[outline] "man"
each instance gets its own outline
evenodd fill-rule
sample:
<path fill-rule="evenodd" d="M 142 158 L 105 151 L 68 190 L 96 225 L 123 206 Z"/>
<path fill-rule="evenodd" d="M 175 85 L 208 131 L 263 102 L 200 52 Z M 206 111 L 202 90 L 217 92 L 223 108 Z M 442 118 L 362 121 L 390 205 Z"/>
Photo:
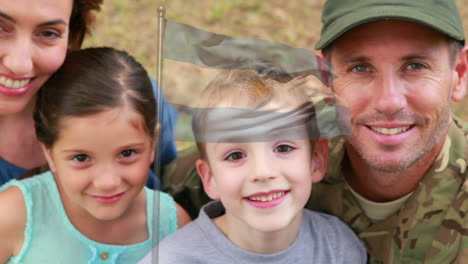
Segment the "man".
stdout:
<path fill-rule="evenodd" d="M 468 184 L 466 171 L 468 158 L 468 134 L 465 123 L 451 116 L 450 101 L 458 102 L 465 96 L 468 65 L 468 49 L 464 44 L 462 23 L 454 1 L 400 1 L 368 0 L 362 1 L 328 0 L 324 7 L 321 38 L 316 47 L 334 67 L 337 77 L 333 82 L 334 92 L 348 103 L 353 133 L 332 145 L 328 176 L 322 183 L 316 185 L 308 206 L 338 216 L 352 228 L 366 244 L 370 258 L 370 263 L 468 263 Z"/>

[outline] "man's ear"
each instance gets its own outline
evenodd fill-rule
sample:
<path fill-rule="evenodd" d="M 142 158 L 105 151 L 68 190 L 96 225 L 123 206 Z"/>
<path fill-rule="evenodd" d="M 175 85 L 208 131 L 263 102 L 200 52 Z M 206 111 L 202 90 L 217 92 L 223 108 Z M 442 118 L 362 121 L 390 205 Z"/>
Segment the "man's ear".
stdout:
<path fill-rule="evenodd" d="M 54 173 L 56 172 L 56 168 L 55 163 L 52 157 L 52 150 L 48 148 L 42 143 L 40 143 L 41 148 L 48 163 L 50 170 Z"/>
<path fill-rule="evenodd" d="M 329 152 L 328 141 L 325 139 L 321 139 L 315 142 L 315 147 L 312 151 L 312 157 L 311 155 L 312 161 L 310 162 L 314 165 L 311 167 L 312 183 L 314 183 L 319 182 L 324 176 L 326 172 L 328 163 L 328 156 Z"/>
<path fill-rule="evenodd" d="M 462 100 L 466 94 L 466 90 L 468 70 L 468 47 L 466 44 L 461 50 L 458 55 L 455 62 L 454 69 L 456 75 L 454 79 L 455 79 L 454 88 L 453 86 L 451 97 L 454 102 L 458 102 Z"/>
<path fill-rule="evenodd" d="M 219 194 L 217 190 L 215 180 L 214 182 L 213 174 L 209 165 L 207 161 L 200 159 L 199 158 L 196 162 L 196 167 L 199 174 L 201 178 L 204 188 L 205 192 L 211 199 L 215 200 L 220 198 Z"/>

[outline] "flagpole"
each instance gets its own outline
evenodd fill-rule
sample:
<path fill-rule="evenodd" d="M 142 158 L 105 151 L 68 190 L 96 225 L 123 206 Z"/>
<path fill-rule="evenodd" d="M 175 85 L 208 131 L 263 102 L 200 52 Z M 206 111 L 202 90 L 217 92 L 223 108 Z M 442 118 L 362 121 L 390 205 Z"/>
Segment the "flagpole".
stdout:
<path fill-rule="evenodd" d="M 158 42 L 157 63 L 157 82 L 160 88 L 161 91 L 162 89 L 162 73 L 163 53 L 164 40 L 165 20 L 165 15 L 166 9 L 164 6 L 160 6 L 158 10 L 158 23 L 159 29 Z"/>
<path fill-rule="evenodd" d="M 157 114 L 158 116 L 157 121 L 161 127 L 163 121 L 163 108 L 162 104 L 163 88 L 163 82 L 162 78 L 164 57 L 163 53 L 165 24 L 165 14 L 166 10 L 164 6 L 160 6 L 158 9 L 158 27 L 157 48 L 157 71 L 156 80 L 159 87 L 156 91 L 157 109 Z M 159 201 L 160 203 L 159 193 L 153 196 L 153 223 L 152 227 L 153 231 L 152 244 L 153 248 L 152 253 L 152 263 L 157 263 L 159 252 L 157 244 L 159 240 L 159 224 L 160 210 Z M 161 180 L 162 178 L 160 174 L 161 172 L 161 154 L 160 142 L 162 142 L 162 128 L 157 136 L 157 145 L 154 158 L 154 171 L 155 179 L 154 188 L 159 189 L 163 187 L 155 184 L 157 183 L 162 184 Z"/>

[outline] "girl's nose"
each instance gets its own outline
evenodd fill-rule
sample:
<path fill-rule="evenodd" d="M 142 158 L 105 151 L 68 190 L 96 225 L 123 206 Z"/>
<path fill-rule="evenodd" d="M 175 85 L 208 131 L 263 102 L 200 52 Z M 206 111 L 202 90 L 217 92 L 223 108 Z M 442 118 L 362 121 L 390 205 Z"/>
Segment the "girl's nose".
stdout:
<path fill-rule="evenodd" d="M 100 170 L 98 170 L 98 175 L 95 175 L 95 177 L 93 180 L 93 185 L 98 189 L 105 191 L 109 190 L 110 191 L 114 190 L 120 186 L 122 180 L 119 169 L 114 166 L 116 165 L 112 165 L 110 166 L 106 166 L 104 167 Z"/>

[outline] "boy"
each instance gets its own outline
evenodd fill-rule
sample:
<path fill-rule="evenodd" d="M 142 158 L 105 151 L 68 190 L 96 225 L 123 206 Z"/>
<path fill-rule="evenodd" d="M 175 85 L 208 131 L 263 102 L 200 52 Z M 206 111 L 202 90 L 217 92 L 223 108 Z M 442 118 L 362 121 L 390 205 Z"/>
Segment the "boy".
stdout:
<path fill-rule="evenodd" d="M 206 193 L 214 200 L 203 207 L 198 218 L 179 231 L 168 237 L 159 246 L 159 263 L 166 264 L 175 263 L 358 263 L 366 263 L 366 254 L 363 245 L 348 227 L 332 216 L 303 209 L 310 195 L 312 184 L 321 180 L 327 168 L 328 146 L 323 134 L 320 114 L 328 111 L 330 106 L 324 101 L 330 101 L 330 94 L 311 77 L 294 79 L 285 74 L 281 75 L 262 74 L 249 70 L 234 70 L 222 74 L 211 82 L 201 96 L 201 106 L 194 115 L 193 129 L 201 157 L 196 163 Z M 330 132 L 330 123 L 342 131 L 342 124 L 335 119 L 325 121 Z"/>

